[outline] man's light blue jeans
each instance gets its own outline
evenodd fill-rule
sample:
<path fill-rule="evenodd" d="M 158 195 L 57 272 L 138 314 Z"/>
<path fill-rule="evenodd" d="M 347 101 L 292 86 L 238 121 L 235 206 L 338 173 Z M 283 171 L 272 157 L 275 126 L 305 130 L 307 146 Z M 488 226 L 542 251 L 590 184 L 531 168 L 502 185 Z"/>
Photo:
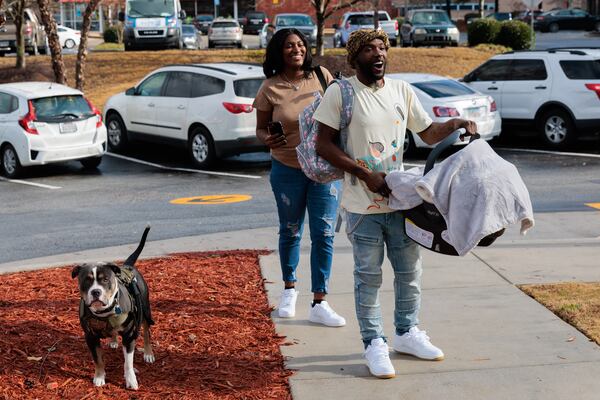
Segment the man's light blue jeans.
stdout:
<path fill-rule="evenodd" d="M 311 180 L 299 169 L 289 167 L 272 158 L 270 181 L 276 200 L 279 218 L 279 252 L 283 278 L 284 282 L 296 282 L 296 268 L 298 264 L 300 255 L 300 243 L 302 236 L 306 211 L 308 210 L 311 245 L 311 292 L 316 293 L 327 293 L 333 255 L 334 225 L 336 221 L 338 204 L 341 193 L 341 182 L 337 181 L 325 184 L 318 183 Z"/>
<path fill-rule="evenodd" d="M 379 296 L 379 289 L 382 283 L 382 266 L 384 254 L 384 244 L 387 249 L 387 255 L 393 267 L 395 301 L 394 322 L 397 335 L 402 335 L 412 327 L 418 325 L 418 315 L 420 307 L 420 281 L 422 269 L 419 246 L 406 236 L 404 229 L 404 215 L 399 211 L 388 213 L 363 215 L 347 212 L 347 233 L 353 247 L 354 263 L 354 288 L 356 313 L 359 324 L 361 336 L 365 347 L 375 338 L 385 338 Z"/>

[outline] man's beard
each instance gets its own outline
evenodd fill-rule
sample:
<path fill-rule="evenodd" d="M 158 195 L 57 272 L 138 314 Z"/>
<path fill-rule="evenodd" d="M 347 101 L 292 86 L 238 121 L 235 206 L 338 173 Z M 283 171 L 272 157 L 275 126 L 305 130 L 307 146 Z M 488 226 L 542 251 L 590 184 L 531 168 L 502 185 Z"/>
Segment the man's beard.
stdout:
<path fill-rule="evenodd" d="M 378 80 L 382 79 L 384 77 L 387 64 L 384 60 L 383 62 L 383 68 L 381 73 L 376 74 L 373 70 L 373 62 L 363 63 L 359 60 L 356 61 L 358 68 L 365 78 L 374 83 Z"/>

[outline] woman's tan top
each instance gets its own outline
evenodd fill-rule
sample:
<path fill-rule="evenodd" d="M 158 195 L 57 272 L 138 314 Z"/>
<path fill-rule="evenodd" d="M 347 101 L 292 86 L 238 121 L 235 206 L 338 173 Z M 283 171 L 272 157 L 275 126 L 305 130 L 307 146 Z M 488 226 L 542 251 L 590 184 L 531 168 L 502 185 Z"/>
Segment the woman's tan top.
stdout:
<path fill-rule="evenodd" d="M 289 167 L 300 168 L 295 149 L 299 142 L 299 114 L 310 104 L 315 100 L 314 93 L 319 90 L 323 95 L 323 90 L 318 78 L 315 73 L 311 72 L 309 77 L 294 81 L 290 83 L 281 77 L 281 73 L 264 81 L 257 94 L 252 106 L 261 111 L 272 113 L 272 121 L 281 121 L 287 141 L 285 145 L 271 150 L 272 157 Z M 333 80 L 333 76 L 327 69 L 320 67 L 327 83 Z"/>

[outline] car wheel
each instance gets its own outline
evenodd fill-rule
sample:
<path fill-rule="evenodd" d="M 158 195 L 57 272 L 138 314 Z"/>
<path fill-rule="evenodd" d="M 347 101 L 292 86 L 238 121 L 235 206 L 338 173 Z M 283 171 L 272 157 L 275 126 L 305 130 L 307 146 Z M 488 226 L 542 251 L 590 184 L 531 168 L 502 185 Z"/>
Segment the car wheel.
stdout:
<path fill-rule="evenodd" d="M 215 46 L 213 42 L 212 41 L 208 41 L 208 48 L 214 48 Z"/>
<path fill-rule="evenodd" d="M 556 23 L 551 23 L 548 27 L 549 32 L 555 33 L 559 31 L 559 25 Z"/>
<path fill-rule="evenodd" d="M 74 40 L 72 39 L 67 39 L 65 42 L 64 47 L 68 49 L 70 49 L 74 48 L 76 44 Z"/>
<path fill-rule="evenodd" d="M 188 150 L 192 161 L 195 166 L 199 168 L 207 168 L 215 161 L 216 157 L 213 139 L 210 134 L 205 128 L 197 127 L 191 132 L 188 145 Z"/>
<path fill-rule="evenodd" d="M 390 46 L 392 47 L 396 47 L 397 45 L 397 39 L 391 39 L 390 42 Z"/>
<path fill-rule="evenodd" d="M 12 145 L 6 144 L 0 151 L 0 172 L 6 177 L 11 179 L 17 177 L 21 173 L 22 169 L 18 156 L 15 150 Z"/>
<path fill-rule="evenodd" d="M 36 56 L 39 55 L 39 50 L 37 44 L 37 38 L 34 38 L 33 42 L 33 46 L 31 50 L 27 53 L 32 56 Z"/>
<path fill-rule="evenodd" d="M 128 144 L 127 130 L 124 123 L 122 119 L 118 114 L 114 113 L 110 113 L 107 118 L 106 122 L 107 132 L 108 145 L 109 149 L 113 151 L 120 152 L 126 149 Z"/>
<path fill-rule="evenodd" d="M 243 48 L 243 46 L 242 42 L 238 42 L 237 45 L 237 46 L 239 49 Z"/>
<path fill-rule="evenodd" d="M 411 131 L 407 130 L 406 130 L 403 147 L 403 157 L 405 157 L 408 155 L 414 155 L 416 151 L 416 145 Z"/>
<path fill-rule="evenodd" d="M 103 157 L 91 157 L 79 160 L 82 165 L 84 169 L 95 169 L 101 164 L 102 158 Z"/>
<path fill-rule="evenodd" d="M 594 27 L 595 31 L 600 32 L 600 22 L 597 22 Z"/>
<path fill-rule="evenodd" d="M 538 122 L 538 128 L 545 144 L 555 149 L 563 149 L 569 146 L 575 139 L 575 131 L 573 122 L 569 114 L 565 111 L 559 108 L 555 108 L 544 112 Z"/>

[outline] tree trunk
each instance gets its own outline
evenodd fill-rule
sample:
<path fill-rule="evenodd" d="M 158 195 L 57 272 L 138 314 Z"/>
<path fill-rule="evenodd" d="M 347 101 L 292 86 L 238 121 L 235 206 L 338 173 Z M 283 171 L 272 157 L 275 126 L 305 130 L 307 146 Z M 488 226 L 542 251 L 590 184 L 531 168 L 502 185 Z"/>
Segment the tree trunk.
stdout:
<path fill-rule="evenodd" d="M 16 41 L 16 69 L 25 69 L 26 65 L 25 54 L 25 45 L 24 28 L 23 24 L 24 20 L 24 16 L 25 0 L 20 0 L 16 2 L 15 7 L 16 10 L 14 18 Z"/>
<path fill-rule="evenodd" d="M 51 12 L 50 11 L 49 0 L 37 0 L 40 11 L 42 21 L 48 40 L 49 47 L 51 52 L 51 58 L 55 81 L 60 84 L 67 84 L 66 72 L 62 56 L 62 49 L 58 38 L 56 22 Z"/>
<path fill-rule="evenodd" d="M 84 12 L 82 21 L 81 38 L 77 56 L 76 67 L 76 89 L 83 91 L 84 89 L 85 78 L 84 74 L 85 64 L 87 56 L 87 42 L 90 30 L 92 13 L 96 10 L 100 0 L 90 0 Z"/>
<path fill-rule="evenodd" d="M 373 18 L 373 22 L 374 28 L 375 30 L 379 29 L 379 25 L 378 6 L 378 0 L 373 0 L 373 11 L 374 13 Z"/>
<path fill-rule="evenodd" d="M 484 18 L 484 10 L 485 0 L 479 0 L 479 16 L 480 18 Z"/>

